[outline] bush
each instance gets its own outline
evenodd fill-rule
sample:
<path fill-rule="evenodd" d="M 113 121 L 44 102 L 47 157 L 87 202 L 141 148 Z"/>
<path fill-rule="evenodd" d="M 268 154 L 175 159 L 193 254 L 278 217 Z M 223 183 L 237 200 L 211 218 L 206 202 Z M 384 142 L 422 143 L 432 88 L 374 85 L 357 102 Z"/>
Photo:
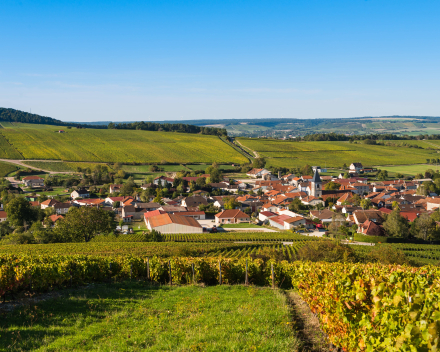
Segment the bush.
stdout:
<path fill-rule="evenodd" d="M 387 243 L 388 239 L 388 237 L 380 236 L 374 236 L 366 235 L 358 233 L 355 233 L 353 239 L 354 240 L 359 242 L 376 243 Z"/>
<path fill-rule="evenodd" d="M 344 245 L 335 241 L 313 241 L 300 248 L 297 254 L 297 259 L 305 261 L 320 262 L 318 261 L 331 262 L 356 262 L 357 258 L 352 248 L 347 245 Z"/>
<path fill-rule="evenodd" d="M 164 237 L 159 231 L 153 230 L 150 232 L 146 232 L 144 235 L 144 241 L 147 242 L 160 242 L 164 241 Z"/>
<path fill-rule="evenodd" d="M 366 255 L 366 262 L 372 262 L 386 264 L 396 264 L 401 265 L 406 264 L 414 266 L 415 263 L 407 258 L 407 257 L 403 251 L 387 246 L 380 246 L 373 249 Z"/>

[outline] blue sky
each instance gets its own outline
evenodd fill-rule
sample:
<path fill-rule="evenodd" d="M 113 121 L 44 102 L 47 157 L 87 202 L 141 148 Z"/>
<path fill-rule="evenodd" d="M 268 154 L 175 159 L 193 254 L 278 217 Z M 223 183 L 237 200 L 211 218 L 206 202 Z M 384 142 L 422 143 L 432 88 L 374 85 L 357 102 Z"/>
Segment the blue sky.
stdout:
<path fill-rule="evenodd" d="M 214 1 L 85 1 L 1 0 L 0 5 L 0 106 L 23 110 L 67 121 L 169 120 L 213 118 L 327 118 L 391 115 L 419 115 L 440 116 L 440 44 L 440 1 L 366 0 Z"/>

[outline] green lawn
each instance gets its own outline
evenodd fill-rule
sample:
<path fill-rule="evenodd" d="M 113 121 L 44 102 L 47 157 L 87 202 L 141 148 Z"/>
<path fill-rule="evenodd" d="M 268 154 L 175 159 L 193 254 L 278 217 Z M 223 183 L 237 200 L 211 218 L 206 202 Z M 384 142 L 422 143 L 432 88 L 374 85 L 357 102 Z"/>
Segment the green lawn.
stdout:
<path fill-rule="evenodd" d="M 20 351 L 24 350 L 41 351 L 195 351 L 299 351 L 300 343 L 296 336 L 285 296 L 277 291 L 265 288 L 238 286 L 218 286 L 212 287 L 186 286 L 182 287 L 152 286 L 142 282 L 125 282 L 113 284 L 95 284 L 83 289 L 73 290 L 62 293 L 60 297 L 24 306 L 4 315 L 0 321 L 1 332 L 0 349 L 4 351 Z"/>
<path fill-rule="evenodd" d="M 415 165 L 408 165 L 386 166 L 378 166 L 378 168 L 385 170 L 392 173 L 401 173 L 405 175 L 409 175 L 413 176 L 419 173 L 424 174 L 425 170 L 431 169 L 435 171 L 440 169 L 440 165 L 439 165 L 417 164 Z"/>

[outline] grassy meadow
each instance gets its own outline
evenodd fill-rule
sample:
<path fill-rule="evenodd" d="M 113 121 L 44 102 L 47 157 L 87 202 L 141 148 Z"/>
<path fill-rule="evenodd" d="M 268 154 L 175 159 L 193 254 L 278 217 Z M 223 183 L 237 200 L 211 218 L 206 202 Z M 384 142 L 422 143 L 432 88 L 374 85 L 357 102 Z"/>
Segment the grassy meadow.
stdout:
<path fill-rule="evenodd" d="M 385 166 L 381 166 L 380 169 L 386 170 L 390 173 L 400 173 L 404 175 L 414 176 L 419 173 L 424 174 L 425 172 L 426 171 L 430 169 L 435 171 L 440 169 L 440 165 L 439 165 L 417 164 L 415 165 L 407 165 Z"/>
<path fill-rule="evenodd" d="M 82 289 L 70 290 L 54 298 L 18 308 L 11 312 L 3 314 L 0 324 L 1 331 L 0 350 L 19 351 L 25 350 L 42 351 L 144 351 L 299 351 L 300 343 L 292 327 L 293 323 L 285 296 L 272 289 L 240 286 L 221 286 L 209 287 L 191 286 L 177 287 L 150 285 L 144 282 L 125 282 L 113 284 L 95 284 Z"/>
<path fill-rule="evenodd" d="M 9 127 L 0 129 L 0 158 L 47 159 L 70 161 L 116 162 L 127 163 L 133 162 L 144 163 L 159 163 L 163 160 L 173 163 L 194 163 L 203 162 L 210 163 L 214 162 L 223 163 L 246 163 L 247 159 L 216 136 L 167 132 L 159 132 L 127 130 L 71 129 L 62 128 L 67 133 L 56 133 L 60 128 L 56 126 L 25 124 L 14 123 Z"/>
<path fill-rule="evenodd" d="M 4 177 L 13 172 L 18 170 L 19 168 L 15 165 L 8 163 L 4 162 L 0 162 L 0 177 Z"/>
<path fill-rule="evenodd" d="M 266 157 L 269 166 L 300 167 L 306 164 L 333 167 L 341 167 L 344 163 L 348 165 L 354 162 L 361 162 L 365 166 L 369 166 L 415 164 L 425 163 L 427 159 L 436 158 L 440 157 L 439 151 L 434 148 L 436 144 L 440 150 L 440 141 L 414 141 L 423 148 L 413 148 L 394 146 L 368 145 L 360 143 L 338 142 L 298 142 L 269 139 L 238 138 L 240 142 L 247 147 L 257 152 L 262 157 Z"/>

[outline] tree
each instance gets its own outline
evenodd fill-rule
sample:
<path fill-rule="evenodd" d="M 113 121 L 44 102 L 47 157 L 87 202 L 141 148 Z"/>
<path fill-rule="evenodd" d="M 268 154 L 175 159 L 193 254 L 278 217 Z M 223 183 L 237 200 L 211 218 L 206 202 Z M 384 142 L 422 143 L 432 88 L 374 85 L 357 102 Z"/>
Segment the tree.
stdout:
<path fill-rule="evenodd" d="M 380 180 L 386 180 L 388 177 L 388 171 L 386 170 L 380 170 L 377 175 L 377 178 Z"/>
<path fill-rule="evenodd" d="M 14 226 L 24 226 L 33 222 L 36 217 L 36 213 L 29 203 L 24 197 L 18 197 L 11 200 L 7 205 L 5 209 L 8 215 L 8 219 L 10 223 Z"/>
<path fill-rule="evenodd" d="M 144 241 L 147 242 L 160 242 L 164 241 L 164 237 L 160 232 L 153 229 L 151 232 L 148 232 L 144 233 Z"/>
<path fill-rule="evenodd" d="M 324 189 L 327 190 L 338 190 L 341 186 L 341 184 L 336 182 L 327 182 L 329 183 L 325 184 Z"/>
<path fill-rule="evenodd" d="M 293 212 L 300 212 L 303 208 L 304 210 L 304 206 L 299 198 L 294 198 L 292 202 L 289 205 L 289 210 Z"/>
<path fill-rule="evenodd" d="M 434 217 L 426 213 L 422 213 L 419 218 L 415 219 L 414 224 L 412 228 L 412 236 L 423 239 L 425 241 L 433 241 L 439 238 L 440 232 L 438 227 L 435 222 Z"/>
<path fill-rule="evenodd" d="M 370 208 L 371 204 L 371 200 L 367 198 L 360 200 L 360 206 L 365 210 Z"/>
<path fill-rule="evenodd" d="M 210 183 L 217 183 L 221 181 L 222 175 L 218 168 L 213 168 L 210 174 Z"/>
<path fill-rule="evenodd" d="M 399 203 L 397 201 L 393 201 L 392 204 L 392 208 L 395 209 L 399 209 L 400 211 Z"/>
<path fill-rule="evenodd" d="M 305 166 L 301 168 L 301 174 L 304 175 L 313 175 L 313 170 L 311 166 L 307 165 L 305 165 Z"/>
<path fill-rule="evenodd" d="M 262 158 L 258 157 L 253 160 L 253 167 L 256 168 L 260 169 L 265 167 L 266 162 L 264 158 Z"/>
<path fill-rule="evenodd" d="M 400 238 L 404 238 L 408 237 L 409 231 L 409 227 L 408 220 L 400 215 L 400 209 L 394 209 L 387 217 L 386 221 L 383 223 L 383 227 L 389 236 L 394 237 Z"/>
<path fill-rule="evenodd" d="M 159 169 L 157 165 L 152 165 L 149 167 L 149 171 L 151 172 L 155 172 L 159 171 Z"/>
<path fill-rule="evenodd" d="M 350 178 L 350 174 L 347 172 L 345 172 L 343 176 L 345 178 L 343 179 L 347 179 Z"/>
<path fill-rule="evenodd" d="M 88 242 L 98 234 L 107 234 L 114 230 L 114 217 L 113 213 L 94 207 L 81 207 L 77 208 L 73 207 L 67 212 L 65 219 L 59 221 L 58 225 L 55 230 L 65 242 Z"/>
<path fill-rule="evenodd" d="M 235 209 L 240 206 L 240 204 L 236 199 L 235 197 L 229 197 L 225 199 L 224 204 L 224 209 Z"/>

